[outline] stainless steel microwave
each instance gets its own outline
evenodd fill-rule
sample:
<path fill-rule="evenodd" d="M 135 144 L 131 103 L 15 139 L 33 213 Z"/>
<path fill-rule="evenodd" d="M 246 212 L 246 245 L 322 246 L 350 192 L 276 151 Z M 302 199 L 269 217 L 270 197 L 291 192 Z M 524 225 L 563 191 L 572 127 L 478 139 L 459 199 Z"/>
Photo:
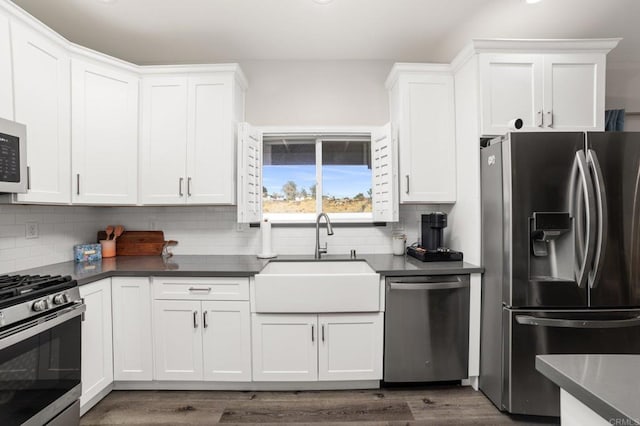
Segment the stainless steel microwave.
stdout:
<path fill-rule="evenodd" d="M 28 185 L 28 176 L 26 156 L 26 125 L 0 118 L 0 193 L 26 193 Z"/>

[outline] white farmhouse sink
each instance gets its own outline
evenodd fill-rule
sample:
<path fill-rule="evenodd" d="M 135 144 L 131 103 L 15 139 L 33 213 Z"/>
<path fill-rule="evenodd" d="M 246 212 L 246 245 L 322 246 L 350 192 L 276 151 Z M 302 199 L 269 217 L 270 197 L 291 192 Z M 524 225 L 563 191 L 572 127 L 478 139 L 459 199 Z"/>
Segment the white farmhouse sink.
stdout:
<path fill-rule="evenodd" d="M 273 261 L 266 265 L 260 273 L 255 276 L 254 291 L 255 312 L 268 313 L 310 313 L 333 312 L 375 312 L 380 310 L 380 276 L 364 261 L 326 261 Z"/>

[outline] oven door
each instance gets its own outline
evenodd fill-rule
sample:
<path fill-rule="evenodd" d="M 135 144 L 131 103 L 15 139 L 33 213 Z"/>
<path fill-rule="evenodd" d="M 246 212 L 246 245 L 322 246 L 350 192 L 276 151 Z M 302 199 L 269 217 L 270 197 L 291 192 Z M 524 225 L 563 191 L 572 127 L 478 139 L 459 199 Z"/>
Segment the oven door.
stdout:
<path fill-rule="evenodd" d="M 79 398 L 81 390 L 81 316 L 86 308 L 81 302 L 71 306 L 26 322 L 0 330 L 0 417 L 2 425 L 42 425 L 49 421 Z"/>

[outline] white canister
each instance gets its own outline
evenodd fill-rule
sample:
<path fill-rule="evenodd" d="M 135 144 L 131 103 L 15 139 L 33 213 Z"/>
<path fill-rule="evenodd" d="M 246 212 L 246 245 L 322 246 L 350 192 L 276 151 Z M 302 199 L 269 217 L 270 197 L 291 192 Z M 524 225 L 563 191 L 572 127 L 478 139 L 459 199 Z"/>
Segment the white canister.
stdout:
<path fill-rule="evenodd" d="M 398 233 L 394 233 L 392 236 L 392 253 L 395 255 L 404 255 L 406 246 L 406 234 Z"/>

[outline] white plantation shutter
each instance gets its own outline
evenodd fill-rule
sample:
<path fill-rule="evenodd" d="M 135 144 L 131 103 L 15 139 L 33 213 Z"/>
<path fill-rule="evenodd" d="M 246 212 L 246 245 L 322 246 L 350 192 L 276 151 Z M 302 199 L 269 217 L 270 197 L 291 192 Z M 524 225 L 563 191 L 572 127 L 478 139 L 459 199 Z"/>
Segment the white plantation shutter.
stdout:
<path fill-rule="evenodd" d="M 373 186 L 372 190 L 373 220 L 377 222 L 395 222 L 399 221 L 398 208 L 399 210 L 397 192 L 398 184 L 397 165 L 397 138 L 393 136 L 392 128 L 389 123 L 372 132 L 371 139 L 372 171 L 372 175 Z"/>
<path fill-rule="evenodd" d="M 262 218 L 262 134 L 247 123 L 238 123 L 238 223 L 253 223 L 260 222 Z"/>

